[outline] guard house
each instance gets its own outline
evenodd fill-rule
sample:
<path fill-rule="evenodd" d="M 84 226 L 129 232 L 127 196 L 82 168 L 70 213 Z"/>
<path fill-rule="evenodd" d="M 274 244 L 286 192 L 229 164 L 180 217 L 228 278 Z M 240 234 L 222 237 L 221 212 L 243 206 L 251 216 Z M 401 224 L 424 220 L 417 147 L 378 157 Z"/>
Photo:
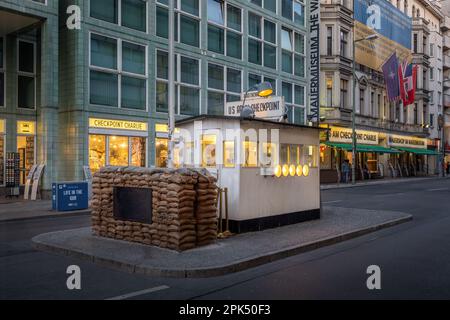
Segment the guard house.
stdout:
<path fill-rule="evenodd" d="M 176 146 L 173 157 L 177 166 L 192 167 L 204 167 L 217 176 L 219 188 L 228 188 L 228 206 L 231 232 L 238 233 L 261 230 L 320 218 L 319 149 L 319 128 L 255 118 L 247 118 L 227 116 L 211 116 L 205 115 L 177 121 Z"/>

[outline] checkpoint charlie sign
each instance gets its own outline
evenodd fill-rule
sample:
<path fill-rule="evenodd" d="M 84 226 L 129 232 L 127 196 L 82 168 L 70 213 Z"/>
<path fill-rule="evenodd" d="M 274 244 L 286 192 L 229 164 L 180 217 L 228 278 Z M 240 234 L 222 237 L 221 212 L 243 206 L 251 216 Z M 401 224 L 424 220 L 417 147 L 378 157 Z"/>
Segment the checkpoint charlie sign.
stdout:
<path fill-rule="evenodd" d="M 352 131 L 351 129 L 335 127 L 330 127 L 330 134 L 329 139 L 331 142 L 342 143 L 352 143 Z M 357 139 L 357 143 L 362 144 L 375 145 L 379 145 L 379 136 L 377 132 L 364 131 L 360 130 L 356 130 Z"/>
<path fill-rule="evenodd" d="M 256 118 L 269 119 L 278 118 L 284 115 L 285 110 L 285 106 L 284 97 L 274 96 L 266 98 L 259 97 L 253 98 L 254 97 L 248 98 L 245 102 L 246 106 L 250 107 L 254 110 Z M 238 101 L 236 102 L 231 102 L 226 104 L 225 109 L 224 116 L 230 116 L 239 117 L 244 106 L 242 101 Z"/>

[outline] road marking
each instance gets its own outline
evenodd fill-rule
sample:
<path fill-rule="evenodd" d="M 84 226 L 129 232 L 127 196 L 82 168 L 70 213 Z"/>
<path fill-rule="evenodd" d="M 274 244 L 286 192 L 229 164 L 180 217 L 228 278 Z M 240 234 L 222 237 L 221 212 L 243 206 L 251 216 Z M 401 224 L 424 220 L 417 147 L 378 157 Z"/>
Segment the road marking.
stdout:
<path fill-rule="evenodd" d="M 324 204 L 326 204 L 337 203 L 342 202 L 344 200 L 336 200 L 332 201 L 328 201 L 322 203 Z"/>
<path fill-rule="evenodd" d="M 428 189 L 427 191 L 431 192 L 438 191 L 446 191 L 450 189 L 448 188 L 438 188 L 434 189 Z"/>
<path fill-rule="evenodd" d="M 139 291 L 133 292 L 115 297 L 106 299 L 107 300 L 124 300 L 130 298 L 135 297 L 146 294 L 164 290 L 171 288 L 165 285 L 163 285 L 161 286 L 155 287 Z"/>

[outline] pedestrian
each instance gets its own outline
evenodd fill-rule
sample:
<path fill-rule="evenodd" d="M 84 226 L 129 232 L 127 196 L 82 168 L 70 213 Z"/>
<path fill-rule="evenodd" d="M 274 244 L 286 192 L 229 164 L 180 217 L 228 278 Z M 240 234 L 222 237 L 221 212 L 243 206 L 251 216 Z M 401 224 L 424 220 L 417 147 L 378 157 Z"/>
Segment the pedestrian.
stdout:
<path fill-rule="evenodd" d="M 349 182 L 350 168 L 349 161 L 347 158 L 342 164 L 342 177 L 343 183 L 347 183 Z"/>

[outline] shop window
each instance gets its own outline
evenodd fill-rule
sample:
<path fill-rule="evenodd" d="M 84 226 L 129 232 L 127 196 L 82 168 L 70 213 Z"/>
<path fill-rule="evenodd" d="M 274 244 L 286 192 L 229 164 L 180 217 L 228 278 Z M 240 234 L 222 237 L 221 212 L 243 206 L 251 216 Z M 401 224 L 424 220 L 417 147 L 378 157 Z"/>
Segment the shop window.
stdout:
<path fill-rule="evenodd" d="M 129 162 L 129 144 L 128 137 L 111 136 L 109 139 L 109 164 L 112 166 L 128 166 Z"/>
<path fill-rule="evenodd" d="M 202 158 L 202 167 L 216 167 L 217 164 L 216 159 L 217 154 L 216 153 L 216 144 L 217 140 L 216 135 L 203 135 L 202 138 L 201 142 Z"/>
<path fill-rule="evenodd" d="M 162 168 L 167 167 L 168 155 L 168 139 L 166 138 L 156 138 L 155 140 L 155 144 L 156 148 L 155 149 L 156 157 L 155 166 L 159 168 Z"/>
<path fill-rule="evenodd" d="M 308 165 L 310 168 L 314 168 L 318 167 L 318 160 L 319 156 L 318 151 L 318 147 L 316 146 L 302 146 L 301 152 L 300 163 L 304 165 Z"/>
<path fill-rule="evenodd" d="M 36 52 L 34 43 L 26 41 L 18 41 L 18 55 L 19 59 L 18 63 L 17 94 L 18 108 L 33 109 L 36 107 L 36 68 L 35 63 L 36 61 L 35 56 Z"/>
<path fill-rule="evenodd" d="M 89 135 L 89 165 L 92 172 L 95 172 L 106 165 L 106 136 L 100 135 Z"/>
<path fill-rule="evenodd" d="M 6 106 L 5 105 L 5 87 L 4 70 L 5 66 L 4 65 L 5 56 L 4 51 L 4 42 L 3 38 L 0 37 L 0 107 Z"/>
<path fill-rule="evenodd" d="M 245 167 L 256 167 L 258 164 L 258 143 L 253 141 L 243 141 L 243 153 L 244 158 L 242 162 L 242 166 Z"/>
<path fill-rule="evenodd" d="M 224 167 L 227 168 L 234 168 L 235 166 L 235 142 L 233 141 L 224 141 L 224 145 L 223 147 L 224 153 L 223 151 L 224 159 Z"/>
<path fill-rule="evenodd" d="M 145 167 L 146 165 L 146 139 L 144 138 L 138 137 L 135 137 L 131 138 L 131 164 L 132 166 L 141 167 Z"/>
<path fill-rule="evenodd" d="M 320 148 L 320 168 L 322 169 L 326 169 L 330 170 L 333 169 L 332 163 L 333 163 L 332 155 L 333 151 L 334 150 L 330 147 L 323 145 Z"/>
<path fill-rule="evenodd" d="M 35 136 L 17 136 L 17 150 L 19 154 L 20 158 L 20 162 L 19 166 L 20 170 L 20 180 L 21 184 L 25 184 L 27 176 L 31 168 L 35 163 Z"/>
<path fill-rule="evenodd" d="M 4 176 L 4 172 L 5 166 L 4 168 L 5 162 L 5 135 L 4 137 L 5 129 L 5 120 L 0 119 L 0 186 L 1 186 L 5 184 Z"/>

